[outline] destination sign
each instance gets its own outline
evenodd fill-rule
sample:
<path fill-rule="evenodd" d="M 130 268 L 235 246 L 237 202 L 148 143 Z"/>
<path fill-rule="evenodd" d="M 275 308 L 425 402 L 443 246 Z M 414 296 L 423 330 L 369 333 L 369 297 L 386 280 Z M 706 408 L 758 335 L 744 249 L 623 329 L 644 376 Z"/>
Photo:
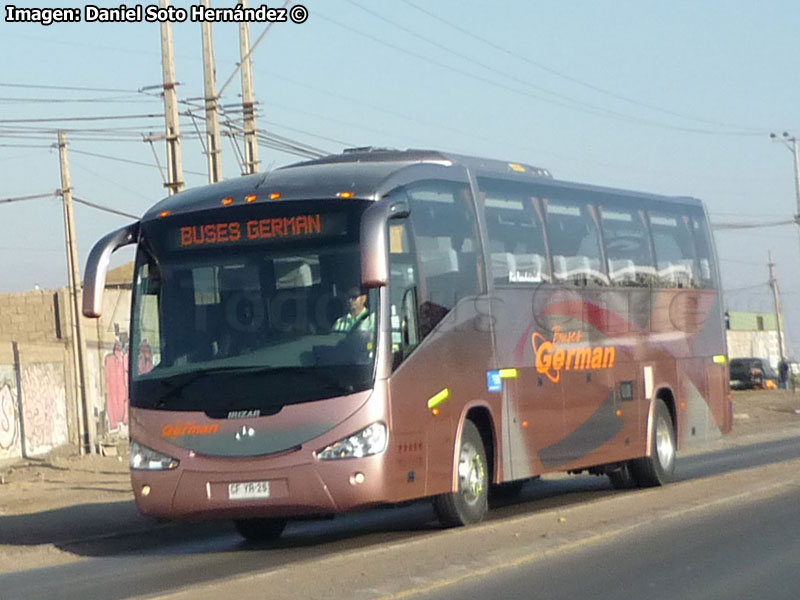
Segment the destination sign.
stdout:
<path fill-rule="evenodd" d="M 173 247 L 187 249 L 217 245 L 228 245 L 258 242 L 265 242 L 306 238 L 341 236 L 347 234 L 347 215 L 343 213 L 312 213 L 288 216 L 278 216 L 240 221 L 234 220 L 182 226 L 177 228 L 173 237 Z"/>

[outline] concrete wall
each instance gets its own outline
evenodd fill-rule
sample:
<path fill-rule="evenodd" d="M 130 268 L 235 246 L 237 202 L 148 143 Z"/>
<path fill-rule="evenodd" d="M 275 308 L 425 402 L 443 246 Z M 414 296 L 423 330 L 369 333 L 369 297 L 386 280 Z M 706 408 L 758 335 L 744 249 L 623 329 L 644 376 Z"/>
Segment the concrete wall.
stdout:
<path fill-rule="evenodd" d="M 72 349 L 72 326 L 67 289 L 55 290 L 38 290 L 21 293 L 0 294 L 0 461 L 38 455 L 67 442 L 79 443 L 77 392 Z M 100 439 L 126 438 L 128 433 L 128 396 L 127 365 L 131 290 L 117 287 L 105 290 L 103 316 L 99 320 L 80 317 L 86 352 L 86 387 L 91 417 Z M 17 343 L 20 361 L 15 364 L 11 343 Z"/>
<path fill-rule="evenodd" d="M 63 325 L 60 321 L 63 313 L 61 309 L 66 304 L 60 304 L 59 295 L 63 292 L 50 290 L 37 290 L 22 293 L 0 294 L 0 339 L 11 339 L 28 342 L 54 341 L 63 337 Z"/>
<path fill-rule="evenodd" d="M 24 457 L 36 457 L 65 444 L 72 439 L 78 439 L 73 397 L 68 394 L 67 375 L 71 367 L 67 347 L 62 343 L 26 343 L 16 344 L 16 355 L 14 351 L 15 344 L 10 342 L 0 342 L 0 463 L 11 461 Z"/>
<path fill-rule="evenodd" d="M 18 394 L 12 349 L 10 344 L 0 344 L 0 464 L 9 460 L 21 457 L 21 426 L 18 411 Z"/>

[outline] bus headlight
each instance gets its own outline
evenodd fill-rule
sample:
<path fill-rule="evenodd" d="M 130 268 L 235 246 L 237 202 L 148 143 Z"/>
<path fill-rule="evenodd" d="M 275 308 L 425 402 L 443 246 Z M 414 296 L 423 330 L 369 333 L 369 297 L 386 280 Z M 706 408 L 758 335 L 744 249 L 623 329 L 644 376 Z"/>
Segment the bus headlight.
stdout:
<path fill-rule="evenodd" d="M 386 425 L 377 421 L 360 431 L 338 441 L 317 452 L 317 459 L 328 460 L 352 458 L 360 458 L 381 453 L 386 449 L 388 438 Z"/>
<path fill-rule="evenodd" d="M 132 441 L 130 445 L 130 468 L 134 470 L 146 470 L 155 471 L 175 469 L 180 463 L 179 460 Z"/>

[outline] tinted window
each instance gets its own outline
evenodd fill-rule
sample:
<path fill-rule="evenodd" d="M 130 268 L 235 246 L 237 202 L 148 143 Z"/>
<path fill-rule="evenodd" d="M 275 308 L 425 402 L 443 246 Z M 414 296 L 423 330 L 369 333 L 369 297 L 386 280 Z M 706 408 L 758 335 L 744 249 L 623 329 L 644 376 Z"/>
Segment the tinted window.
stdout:
<path fill-rule="evenodd" d="M 649 218 L 653 241 L 656 263 L 657 284 L 662 287 L 680 287 L 685 288 L 700 287 L 700 278 L 696 259 L 695 244 L 689 217 L 682 214 L 657 211 L 649 211 Z"/>
<path fill-rule="evenodd" d="M 706 221 L 703 215 L 692 215 L 692 223 L 699 267 L 700 283 L 703 288 L 712 288 L 716 287 L 716 267 L 714 263 L 714 257 L 712 240 L 707 227 Z"/>
<path fill-rule="evenodd" d="M 602 205 L 600 212 L 609 274 L 612 284 L 630 286 L 648 286 L 652 283 L 655 273 L 649 236 L 643 211 L 610 205 Z"/>
<path fill-rule="evenodd" d="M 489 246 L 488 251 L 491 274 L 495 284 L 535 283 L 550 280 L 543 226 L 537 210 L 535 197 L 522 186 L 494 180 L 488 180 L 481 178 L 478 182 L 484 197 L 484 210 Z"/>
<path fill-rule="evenodd" d="M 554 280 L 577 285 L 598 284 L 608 284 L 608 278 L 604 272 L 598 232 L 592 206 L 582 202 L 565 200 L 546 200 L 547 230 L 553 264 Z"/>
<path fill-rule="evenodd" d="M 477 294 L 480 289 L 478 249 L 475 221 L 471 207 L 471 197 L 468 185 L 439 181 L 415 183 L 404 190 L 409 202 L 414 244 L 418 255 L 420 287 L 419 292 L 420 334 L 423 338 L 460 299 Z"/>

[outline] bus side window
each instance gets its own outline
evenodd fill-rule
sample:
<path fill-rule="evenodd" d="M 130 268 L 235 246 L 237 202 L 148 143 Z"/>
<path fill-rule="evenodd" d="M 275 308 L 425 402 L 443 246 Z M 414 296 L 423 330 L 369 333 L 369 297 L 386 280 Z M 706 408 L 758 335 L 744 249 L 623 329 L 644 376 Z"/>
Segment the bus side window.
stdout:
<path fill-rule="evenodd" d="M 531 283 L 538 283 L 550 280 L 550 276 L 543 228 L 534 204 L 534 195 L 520 185 L 498 180 L 478 178 L 478 184 L 484 197 L 484 211 L 489 248 L 490 272 L 495 285 Z"/>
<path fill-rule="evenodd" d="M 419 256 L 420 272 L 419 300 L 420 337 L 424 338 L 449 311 L 463 298 L 476 295 L 480 290 L 478 247 L 474 214 L 471 209 L 470 194 L 468 185 L 445 181 L 428 181 L 414 184 L 405 189 L 410 205 L 410 217 L 414 234 L 414 243 Z"/>
<path fill-rule="evenodd" d="M 598 229 L 590 205 L 578 201 L 550 199 L 546 201 L 547 227 L 548 237 L 553 264 L 553 274 L 556 281 L 574 285 L 608 285 L 609 281 L 603 263 Z"/>
<path fill-rule="evenodd" d="M 642 210 L 604 204 L 600 209 L 602 227 L 610 280 L 613 285 L 626 286 L 649 287 L 655 278 L 655 272 L 649 235 Z"/>
<path fill-rule="evenodd" d="M 704 215 L 698 211 L 691 218 L 699 266 L 700 282 L 701 287 L 706 288 L 716 288 L 716 267 L 709 233 Z"/>
<path fill-rule="evenodd" d="M 699 265 L 696 259 L 695 243 L 693 238 L 689 216 L 656 211 L 648 211 L 648 213 L 655 254 L 657 286 L 667 288 L 693 288 L 700 287 Z"/>

